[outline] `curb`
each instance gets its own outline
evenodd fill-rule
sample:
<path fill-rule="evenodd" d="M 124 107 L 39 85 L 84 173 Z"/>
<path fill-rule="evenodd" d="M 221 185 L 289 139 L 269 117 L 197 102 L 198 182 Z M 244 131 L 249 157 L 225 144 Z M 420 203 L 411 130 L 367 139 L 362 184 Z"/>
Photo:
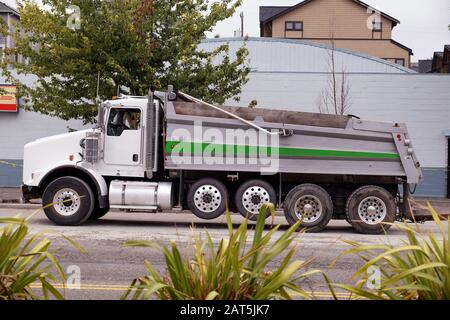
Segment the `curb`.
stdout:
<path fill-rule="evenodd" d="M 9 203 L 0 203 L 0 209 L 16 209 L 29 210 L 34 209 L 32 210 L 37 210 L 42 208 L 42 204 L 29 204 Z M 181 210 L 173 209 L 175 210 L 167 211 L 163 211 L 159 213 L 180 214 L 190 214 L 192 213 L 188 210 Z M 275 216 L 282 216 L 285 214 L 281 211 L 277 210 L 275 213 Z M 239 215 L 239 213 L 232 212 L 234 213 L 231 214 L 235 215 Z"/>
<path fill-rule="evenodd" d="M 0 203 L 0 209 L 38 209 L 42 208 L 42 205 L 40 204 L 29 204 L 11 203 Z"/>

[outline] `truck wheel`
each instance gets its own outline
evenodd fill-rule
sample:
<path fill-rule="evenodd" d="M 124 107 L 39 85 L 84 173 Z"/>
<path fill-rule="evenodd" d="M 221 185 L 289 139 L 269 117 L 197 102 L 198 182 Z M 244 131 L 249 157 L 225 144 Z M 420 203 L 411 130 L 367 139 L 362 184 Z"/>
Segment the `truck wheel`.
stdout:
<path fill-rule="evenodd" d="M 251 180 L 242 184 L 238 189 L 235 196 L 235 204 L 237 208 L 241 215 L 253 221 L 257 220 L 261 206 L 266 203 L 274 203 L 276 200 L 276 193 L 273 187 L 268 183 L 262 180 Z M 270 214 L 268 211 L 266 214 L 266 219 Z"/>
<path fill-rule="evenodd" d="M 306 232 L 319 232 L 324 229 L 332 218 L 333 210 L 333 202 L 328 192 L 318 185 L 310 184 L 303 184 L 296 187 L 289 192 L 284 203 L 284 213 L 287 220 L 291 226 L 301 219 L 301 227 L 306 228 Z"/>
<path fill-rule="evenodd" d="M 51 182 L 46 188 L 42 198 L 44 206 L 47 206 L 44 211 L 48 219 L 59 225 L 72 226 L 81 224 L 87 220 L 93 211 L 95 201 L 92 190 L 90 188 L 85 182 L 78 178 L 69 176 L 59 178 Z"/>
<path fill-rule="evenodd" d="M 395 222 L 396 216 L 396 206 L 394 198 L 388 191 L 383 188 L 376 186 L 364 186 L 353 192 L 347 200 L 346 209 L 347 218 L 357 232 L 365 234 L 382 234 L 392 226 L 384 223 L 391 223 Z"/>
<path fill-rule="evenodd" d="M 216 179 L 210 178 L 197 180 L 190 188 L 188 194 L 187 204 L 192 213 L 198 217 L 207 220 L 215 219 L 224 213 L 227 209 L 228 197 L 228 193 L 227 189 L 223 183 Z"/>

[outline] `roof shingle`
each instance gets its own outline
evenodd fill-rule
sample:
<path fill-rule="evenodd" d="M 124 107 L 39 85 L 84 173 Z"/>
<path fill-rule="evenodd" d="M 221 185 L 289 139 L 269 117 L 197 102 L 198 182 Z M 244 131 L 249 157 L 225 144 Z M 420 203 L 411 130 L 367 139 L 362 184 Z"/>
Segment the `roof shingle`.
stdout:
<path fill-rule="evenodd" d="M 285 6 L 260 6 L 260 22 L 264 22 L 269 19 L 270 19 L 275 16 L 286 10 L 290 8 L 291 7 Z"/>

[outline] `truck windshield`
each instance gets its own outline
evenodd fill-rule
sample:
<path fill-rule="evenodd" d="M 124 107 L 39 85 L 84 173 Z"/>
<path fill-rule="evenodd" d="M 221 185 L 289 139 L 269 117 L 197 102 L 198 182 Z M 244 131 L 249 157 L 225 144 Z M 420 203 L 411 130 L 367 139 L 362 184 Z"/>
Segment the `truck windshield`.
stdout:
<path fill-rule="evenodd" d="M 123 131 L 128 130 L 139 130 L 141 123 L 141 113 L 140 109 L 132 109 L 116 108 L 112 108 L 109 115 L 108 119 L 107 130 L 107 136 L 118 136 L 122 135 Z"/>

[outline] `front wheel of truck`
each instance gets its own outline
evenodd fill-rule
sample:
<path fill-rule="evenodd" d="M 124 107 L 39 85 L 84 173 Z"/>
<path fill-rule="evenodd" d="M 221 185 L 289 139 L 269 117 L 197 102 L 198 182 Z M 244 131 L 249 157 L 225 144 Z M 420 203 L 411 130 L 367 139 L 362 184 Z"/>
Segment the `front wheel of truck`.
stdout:
<path fill-rule="evenodd" d="M 347 200 L 346 209 L 347 218 L 350 222 L 353 228 L 358 232 L 364 234 L 381 234 L 387 231 L 395 221 L 396 217 L 396 206 L 394 197 L 385 189 L 377 186 L 365 186 L 354 191 Z"/>
<path fill-rule="evenodd" d="M 79 178 L 67 176 L 59 178 L 53 181 L 46 187 L 42 198 L 44 207 L 44 211 L 49 220 L 58 225 L 71 226 L 79 225 L 85 222 L 90 216 L 94 208 L 95 199 L 92 191 L 88 184 Z"/>

